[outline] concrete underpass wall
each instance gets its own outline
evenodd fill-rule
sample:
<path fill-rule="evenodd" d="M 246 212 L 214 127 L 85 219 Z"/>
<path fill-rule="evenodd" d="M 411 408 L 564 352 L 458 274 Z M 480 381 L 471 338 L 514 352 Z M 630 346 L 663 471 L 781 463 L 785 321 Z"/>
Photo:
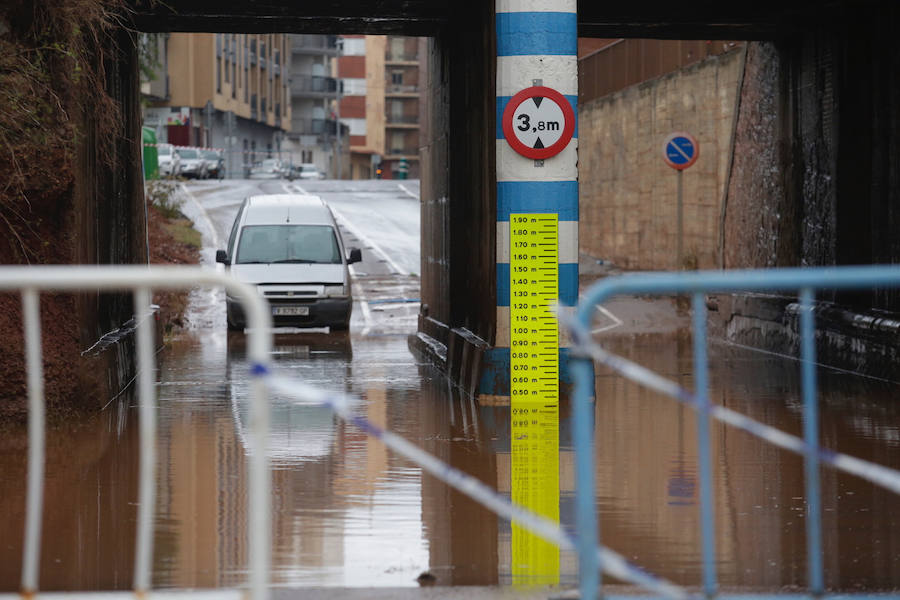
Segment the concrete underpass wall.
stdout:
<path fill-rule="evenodd" d="M 741 71 L 743 49 L 738 49 L 586 103 L 579 107 L 580 251 L 629 269 L 673 269 L 677 245 L 677 193 L 676 172 L 663 162 L 662 143 L 671 132 L 680 131 L 690 132 L 700 143 L 700 158 L 684 175 L 684 244 L 686 263 L 712 269 L 718 264 L 718 238 L 721 202 L 726 181 L 735 101 Z"/>
<path fill-rule="evenodd" d="M 883 6 L 869 13 L 850 11 L 799 36 L 774 43 L 753 43 L 749 49 L 727 203 L 725 238 L 725 268 L 900 263 L 900 113 L 900 54 L 895 43 L 900 26 L 898 8 Z M 820 292 L 817 310 L 821 358 L 829 364 L 880 375 L 896 377 L 896 357 L 900 355 L 895 313 L 900 312 L 900 293 L 895 289 L 839 293 Z M 745 295 L 720 301 L 721 325 L 731 339 L 790 353 L 798 351 L 797 322 L 792 298 L 773 300 Z"/>
<path fill-rule="evenodd" d="M 900 52 L 895 42 L 900 26 L 897 7 L 882 6 L 868 14 L 855 10 L 795 38 L 776 43 L 750 44 L 735 146 L 734 165 L 727 199 L 725 268 L 801 265 L 843 265 L 900 262 L 900 81 Z M 874 308 L 900 311 L 900 292 L 880 291 L 873 294 L 846 294 L 836 299 L 859 309 Z"/>
<path fill-rule="evenodd" d="M 141 126 L 137 54 L 134 33 L 120 28 L 98 53 L 102 58 L 108 93 L 119 107 L 119 115 L 90 113 L 82 116 L 83 141 L 79 144 L 77 162 L 78 166 L 74 191 L 73 230 L 75 241 L 72 262 L 78 264 L 124 264 L 147 263 L 146 222 L 140 152 Z M 81 346 L 86 349 L 91 347 L 106 333 L 117 329 L 133 317 L 131 294 L 86 294 L 79 295 L 77 306 Z M 123 389 L 134 376 L 133 336 L 123 330 L 124 335 L 108 345 L 97 346 L 87 357 L 94 362 L 99 385 L 98 396 L 103 402 Z M 121 118 L 121 129 L 112 146 L 112 155 L 104 156 L 98 135 L 100 119 Z"/>
<path fill-rule="evenodd" d="M 468 0 L 459 5 L 454 18 L 429 44 L 429 78 L 424 85 L 425 100 L 421 138 L 422 268 L 418 347 L 427 351 L 466 391 L 473 392 L 478 379 L 481 354 L 495 334 L 495 187 L 495 60 L 493 3 Z"/>

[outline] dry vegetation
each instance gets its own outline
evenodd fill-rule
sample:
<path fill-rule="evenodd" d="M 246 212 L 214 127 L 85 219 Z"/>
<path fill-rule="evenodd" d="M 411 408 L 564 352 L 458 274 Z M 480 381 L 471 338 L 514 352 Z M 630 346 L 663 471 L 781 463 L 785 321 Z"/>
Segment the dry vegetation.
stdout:
<path fill-rule="evenodd" d="M 76 244 L 92 244 L 92 240 L 76 240 L 76 197 L 80 170 L 114 164 L 115 146 L 124 133 L 119 107 L 108 94 L 104 65 L 117 58 L 113 40 L 123 8 L 122 0 L 0 0 L 0 264 L 66 264 L 75 262 Z M 98 390 L 105 390 L 104 370 L 81 356 L 83 342 L 77 300 L 70 295 L 44 293 L 41 302 L 46 396 L 50 418 L 62 418 L 74 411 L 98 409 Z M 25 382 L 19 296 L 0 293 L 0 422 L 24 419 Z M 196 250 L 171 238 L 172 223 L 152 212 L 153 262 L 196 262 Z M 164 317 L 169 325 L 176 325 L 183 296 L 167 304 Z"/>
<path fill-rule="evenodd" d="M 105 92 L 102 49 L 109 46 L 107 36 L 114 24 L 118 0 L 5 0 L 0 6 L 0 97 L 0 238 L 0 263 L 47 263 L 66 262 L 71 253 L 71 225 L 68 218 L 71 209 L 77 146 L 84 133 L 78 126 L 86 112 L 106 115 L 97 134 L 97 151 L 108 156 L 120 123 L 117 106 Z"/>

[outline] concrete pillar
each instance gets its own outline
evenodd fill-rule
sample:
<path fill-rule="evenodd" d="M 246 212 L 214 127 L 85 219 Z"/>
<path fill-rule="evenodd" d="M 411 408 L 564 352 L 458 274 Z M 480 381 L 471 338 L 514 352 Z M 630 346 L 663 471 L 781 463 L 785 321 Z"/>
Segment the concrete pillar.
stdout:
<path fill-rule="evenodd" d="M 556 213 L 559 220 L 559 299 L 566 312 L 573 312 L 578 296 L 578 220 L 577 125 L 570 143 L 558 154 L 539 162 L 518 154 L 504 138 L 502 123 L 503 112 L 511 97 L 521 90 L 537 85 L 551 88 L 562 94 L 575 110 L 577 101 L 577 23 L 576 0 L 496 0 L 497 63 L 496 70 L 496 159 L 497 181 L 496 246 L 496 331 L 494 347 L 484 353 L 479 393 L 484 398 L 509 396 L 510 328 L 509 214 L 514 213 Z M 567 335 L 560 333 L 560 380 L 569 383 L 568 364 L 570 343 Z"/>

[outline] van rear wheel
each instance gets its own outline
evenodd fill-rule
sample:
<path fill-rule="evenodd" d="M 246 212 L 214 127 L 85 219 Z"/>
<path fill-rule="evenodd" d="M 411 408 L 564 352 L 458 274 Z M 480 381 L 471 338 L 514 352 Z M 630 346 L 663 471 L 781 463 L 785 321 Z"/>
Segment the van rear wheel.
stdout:
<path fill-rule="evenodd" d="M 236 319 L 233 311 L 230 305 L 226 305 L 226 319 L 227 327 L 228 331 L 243 331 L 245 327 L 244 323 L 240 322 Z"/>

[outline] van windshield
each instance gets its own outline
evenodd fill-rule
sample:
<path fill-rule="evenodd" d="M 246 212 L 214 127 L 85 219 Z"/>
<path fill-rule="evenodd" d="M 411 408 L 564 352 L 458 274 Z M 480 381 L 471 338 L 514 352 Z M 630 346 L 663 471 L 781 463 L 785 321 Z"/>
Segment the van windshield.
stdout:
<path fill-rule="evenodd" d="M 241 233 L 237 254 L 236 264 L 263 263 L 301 263 L 342 264 L 342 259 L 333 227 L 326 225 L 259 225 L 245 227 Z"/>

